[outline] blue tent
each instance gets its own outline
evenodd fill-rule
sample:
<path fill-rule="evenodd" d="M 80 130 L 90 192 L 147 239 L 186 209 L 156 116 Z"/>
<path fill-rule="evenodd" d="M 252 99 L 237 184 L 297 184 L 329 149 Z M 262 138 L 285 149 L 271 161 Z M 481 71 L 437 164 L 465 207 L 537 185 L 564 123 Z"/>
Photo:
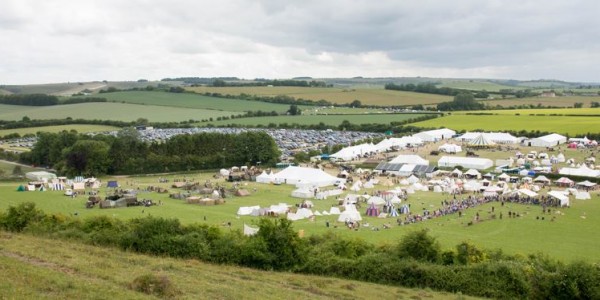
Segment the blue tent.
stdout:
<path fill-rule="evenodd" d="M 118 182 L 116 181 L 108 181 L 107 186 L 109 188 L 117 188 L 118 186 Z"/>

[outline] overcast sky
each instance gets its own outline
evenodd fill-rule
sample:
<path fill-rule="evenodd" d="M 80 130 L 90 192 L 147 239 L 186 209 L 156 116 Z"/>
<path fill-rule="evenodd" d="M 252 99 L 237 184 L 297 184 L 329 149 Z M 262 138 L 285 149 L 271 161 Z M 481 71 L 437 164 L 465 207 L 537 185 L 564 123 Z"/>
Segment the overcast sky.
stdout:
<path fill-rule="evenodd" d="M 523 79 L 556 79 L 572 81 L 600 82 L 600 0 L 451 0 L 344 1 L 326 0 L 204 1 L 104 0 L 100 1 L 78 0 L 3 0 L 0 6 L 0 84 L 16 84 L 76 81 L 158 79 L 169 77 L 194 76 L 202 77 L 233 76 L 244 78 L 288 78 L 298 76 L 327 77 L 377 77 L 404 76 Z"/>

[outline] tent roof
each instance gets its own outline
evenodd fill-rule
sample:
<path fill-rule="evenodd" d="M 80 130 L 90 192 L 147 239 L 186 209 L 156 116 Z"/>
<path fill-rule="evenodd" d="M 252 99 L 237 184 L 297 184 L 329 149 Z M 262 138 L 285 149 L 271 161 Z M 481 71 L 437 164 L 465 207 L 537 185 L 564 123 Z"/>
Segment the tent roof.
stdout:
<path fill-rule="evenodd" d="M 484 147 L 496 145 L 494 144 L 496 143 L 490 140 L 483 134 L 480 134 L 470 142 L 469 143 L 470 146 L 477 147 Z"/>
<path fill-rule="evenodd" d="M 429 161 L 424 159 L 418 155 L 403 155 L 401 154 L 396 157 L 389 162 L 392 163 L 397 163 L 412 164 L 429 165 Z"/>

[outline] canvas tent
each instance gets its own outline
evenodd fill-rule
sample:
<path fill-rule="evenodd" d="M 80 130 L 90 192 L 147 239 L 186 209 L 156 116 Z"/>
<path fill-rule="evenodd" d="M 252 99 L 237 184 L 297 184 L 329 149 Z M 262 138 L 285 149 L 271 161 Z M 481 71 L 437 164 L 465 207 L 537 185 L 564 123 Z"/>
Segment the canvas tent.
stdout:
<path fill-rule="evenodd" d="M 418 155 L 399 155 L 392 160 L 388 163 L 399 164 L 412 164 L 425 165 L 429 165 L 429 161 L 422 158 Z"/>
<path fill-rule="evenodd" d="M 354 205 L 347 205 L 346 204 L 345 209 L 342 213 L 340 213 L 338 218 L 338 222 L 348 222 L 348 221 L 352 222 L 356 221 L 360 221 L 363 219 L 362 218 L 359 212 Z"/>
<path fill-rule="evenodd" d="M 259 183 L 269 183 L 273 182 L 274 177 L 270 174 L 267 174 L 266 171 L 263 171 L 260 175 L 256 177 L 256 182 Z"/>
<path fill-rule="evenodd" d="M 447 153 L 458 153 L 462 152 L 462 147 L 458 145 L 454 144 L 449 144 L 447 143 L 438 147 L 438 151 L 444 152 Z"/>
<path fill-rule="evenodd" d="M 26 178 L 32 181 L 47 182 L 54 179 L 58 179 L 56 175 L 52 173 L 44 171 L 36 171 L 34 172 L 27 172 L 25 175 Z"/>
<path fill-rule="evenodd" d="M 566 143 L 567 139 L 566 137 L 555 133 L 529 140 L 529 145 L 535 147 L 551 147 Z"/>
<path fill-rule="evenodd" d="M 448 139 L 455 135 L 456 131 L 450 129 L 444 128 L 442 129 L 432 130 L 428 131 L 424 131 L 413 135 L 415 137 L 417 137 L 426 142 L 435 142 L 441 140 Z"/>
<path fill-rule="evenodd" d="M 583 164 L 578 168 L 574 168 L 566 167 L 562 168 L 559 172 L 559 174 L 564 175 L 568 175 L 584 177 L 590 177 L 595 178 L 600 177 L 600 170 L 594 170 L 589 168 L 584 164 Z"/>
<path fill-rule="evenodd" d="M 363 144 L 346 147 L 335 153 L 329 156 L 333 158 L 346 161 L 349 161 L 367 154 L 375 153 L 379 150 L 376 146 L 371 143 L 365 143 Z"/>
<path fill-rule="evenodd" d="M 456 138 L 458 140 L 464 142 L 470 142 L 482 135 L 485 139 L 495 143 L 502 144 L 513 144 L 518 143 L 519 139 L 515 137 L 508 133 L 498 132 L 480 133 L 482 132 L 468 132 Z"/>
<path fill-rule="evenodd" d="M 331 175 L 319 169 L 302 167 L 290 166 L 274 175 L 274 181 L 277 182 L 301 186 L 311 186 L 320 187 L 332 185 L 339 183 L 345 183 L 345 179 L 341 179 Z"/>
<path fill-rule="evenodd" d="M 465 168 L 481 170 L 487 169 L 493 167 L 493 161 L 489 159 L 482 158 L 462 157 L 442 156 L 438 162 L 438 167 L 451 168 L 458 166 L 461 166 Z"/>
<path fill-rule="evenodd" d="M 548 196 L 550 196 L 559 200 L 560 202 L 561 207 L 564 206 L 569 206 L 570 204 L 569 197 L 563 193 L 558 191 L 550 191 L 549 193 L 548 191 Z"/>
<path fill-rule="evenodd" d="M 479 136 L 469 142 L 469 146 L 471 147 L 478 148 L 487 148 L 496 145 L 496 143 L 486 138 L 485 135 L 481 134 Z"/>
<path fill-rule="evenodd" d="M 249 226 L 245 224 L 244 223 L 244 228 L 243 232 L 245 236 L 252 236 L 259 232 L 259 228 L 254 228 Z"/>

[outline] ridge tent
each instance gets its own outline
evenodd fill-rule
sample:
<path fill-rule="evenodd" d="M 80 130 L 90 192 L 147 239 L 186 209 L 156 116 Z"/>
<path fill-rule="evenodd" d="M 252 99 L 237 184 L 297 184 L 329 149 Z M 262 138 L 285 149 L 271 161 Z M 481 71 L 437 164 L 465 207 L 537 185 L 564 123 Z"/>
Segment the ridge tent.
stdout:
<path fill-rule="evenodd" d="M 489 159 L 482 158 L 464 157 L 442 156 L 438 162 L 438 167 L 453 168 L 457 166 L 461 166 L 465 168 L 472 169 L 482 170 L 490 168 L 493 166 L 493 161 Z"/>
<path fill-rule="evenodd" d="M 396 164 L 408 164 L 429 165 L 429 161 L 422 158 L 418 155 L 403 155 L 401 154 L 396 157 L 389 162 L 389 163 Z"/>
<path fill-rule="evenodd" d="M 254 228 L 249 226 L 245 224 L 244 225 L 243 234 L 246 236 L 252 236 L 258 233 L 259 229 L 260 228 Z"/>
<path fill-rule="evenodd" d="M 54 179 L 57 179 L 57 176 L 55 174 L 44 171 L 36 171 L 32 172 L 27 172 L 25 175 L 26 178 L 33 181 L 43 181 L 47 182 Z"/>

